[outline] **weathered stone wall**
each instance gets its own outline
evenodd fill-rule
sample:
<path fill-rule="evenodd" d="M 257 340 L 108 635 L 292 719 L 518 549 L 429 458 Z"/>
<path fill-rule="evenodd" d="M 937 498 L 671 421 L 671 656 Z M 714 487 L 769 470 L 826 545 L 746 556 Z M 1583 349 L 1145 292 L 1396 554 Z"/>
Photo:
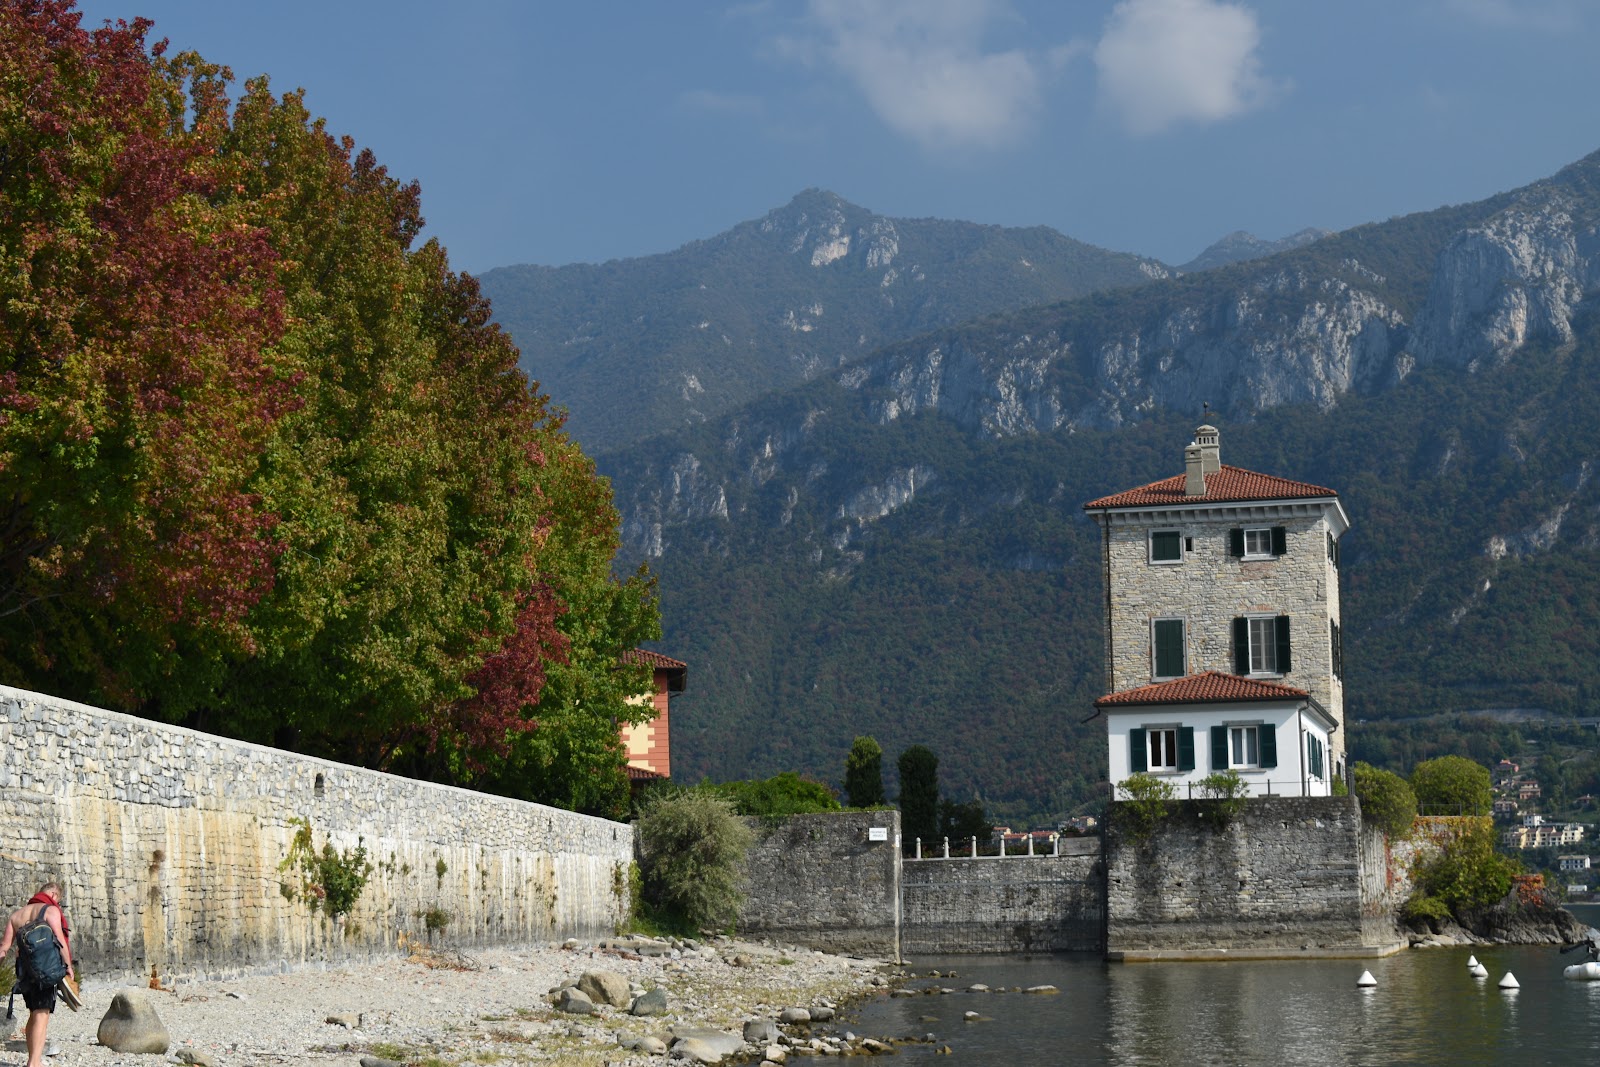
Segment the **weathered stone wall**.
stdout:
<path fill-rule="evenodd" d="M 633 853 L 632 827 L 555 809 L 411 780 L 229 740 L 0 686 L 0 900 L 22 902 L 48 879 L 62 882 L 74 929 L 75 953 L 88 976 L 124 977 L 156 967 L 164 975 L 214 975 L 285 968 L 393 953 L 403 937 L 426 939 L 422 913 L 436 908 L 450 915 L 442 939 L 463 948 L 610 933 L 626 911 L 627 868 Z M 282 891 L 299 879 L 280 868 L 297 828 L 295 819 L 309 822 L 315 847 L 366 848 L 376 869 L 347 920 L 336 922 Z"/>
<path fill-rule="evenodd" d="M 1104 946 L 1104 875 L 1098 838 L 1063 839 L 1061 856 L 964 857 L 904 861 L 902 879 L 903 922 L 901 940 L 904 953 L 990 953 L 1100 951 Z"/>
<path fill-rule="evenodd" d="M 747 899 L 738 923 L 741 934 L 792 940 L 816 949 L 898 959 L 899 954 L 900 852 L 900 812 L 890 810 L 794 815 L 774 828 L 754 821 L 759 841 L 748 856 Z M 871 840 L 873 827 L 882 831 L 883 840 Z"/>
<path fill-rule="evenodd" d="M 1215 829 L 1199 819 L 1194 805 L 1182 805 L 1143 842 L 1130 832 L 1124 804 L 1113 805 L 1106 836 L 1108 951 L 1112 958 L 1224 955 L 1370 954 L 1392 948 L 1376 910 L 1381 896 L 1362 874 L 1363 855 L 1373 855 L 1374 844 L 1363 836 L 1358 805 L 1353 797 L 1254 799 L 1225 828 Z"/>

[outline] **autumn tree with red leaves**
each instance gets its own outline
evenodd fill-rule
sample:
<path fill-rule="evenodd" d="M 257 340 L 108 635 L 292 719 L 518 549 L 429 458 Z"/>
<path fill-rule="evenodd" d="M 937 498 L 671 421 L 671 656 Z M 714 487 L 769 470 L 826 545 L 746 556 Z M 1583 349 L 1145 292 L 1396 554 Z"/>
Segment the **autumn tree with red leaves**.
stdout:
<path fill-rule="evenodd" d="M 144 20 L 87 31 L 66 1 L 0 0 L 0 495 L 0 677 L 7 682 L 347 760 L 594 811 L 615 811 L 626 793 L 617 725 L 649 713 L 628 699 L 650 684 L 621 654 L 660 633 L 649 575 L 613 578 L 618 522 L 605 485 L 516 367 L 516 353 L 470 277 L 452 271 L 438 242 L 421 243 L 420 193 L 306 112 L 299 92 L 275 96 L 263 77 L 236 91 L 231 72 L 191 54 L 168 57 Z"/>

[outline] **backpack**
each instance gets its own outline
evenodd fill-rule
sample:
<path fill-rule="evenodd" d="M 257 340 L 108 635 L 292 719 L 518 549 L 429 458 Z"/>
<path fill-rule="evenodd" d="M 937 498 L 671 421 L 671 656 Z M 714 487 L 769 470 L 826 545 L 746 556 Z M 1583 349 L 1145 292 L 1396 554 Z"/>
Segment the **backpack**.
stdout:
<path fill-rule="evenodd" d="M 43 917 L 51 905 L 42 905 L 34 918 L 22 926 L 18 932 L 18 978 L 25 977 L 38 988 L 51 989 L 69 973 L 55 934 Z"/>

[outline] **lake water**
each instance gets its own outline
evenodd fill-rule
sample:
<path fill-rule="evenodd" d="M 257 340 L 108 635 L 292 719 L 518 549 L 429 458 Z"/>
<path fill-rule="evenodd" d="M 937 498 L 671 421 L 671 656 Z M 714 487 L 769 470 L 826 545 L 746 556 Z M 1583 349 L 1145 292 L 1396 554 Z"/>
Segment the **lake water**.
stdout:
<path fill-rule="evenodd" d="M 918 973 L 955 971 L 957 978 L 920 978 L 910 985 L 954 988 L 958 993 L 899 999 L 879 998 L 858 1007 L 841 1025 L 862 1035 L 880 1037 L 935 1036 L 934 1045 L 902 1045 L 897 1062 L 959 1067 L 966 1065 L 1253 1065 L 1327 1067 L 1331 1064 L 1542 1064 L 1591 1062 L 1600 1052 L 1600 983 L 1563 980 L 1561 968 L 1580 959 L 1581 952 L 1562 956 L 1557 947 L 1477 946 L 1471 948 L 1411 950 L 1380 960 L 1109 964 L 1088 953 L 1043 957 L 956 956 L 911 958 L 907 964 Z M 1005 989 L 1052 983 L 1060 994 L 965 993 L 974 982 Z M 1472 954 L 1490 971 L 1487 979 L 1472 979 L 1466 966 Z M 1496 985 L 1508 970 L 1522 985 L 1516 992 L 1501 991 Z M 1375 989 L 1359 989 L 1355 982 L 1365 968 L 1379 981 Z M 1600 922 L 1600 908 L 1573 907 L 1586 922 Z M 979 1011 L 987 1021 L 963 1022 L 966 1011 Z"/>

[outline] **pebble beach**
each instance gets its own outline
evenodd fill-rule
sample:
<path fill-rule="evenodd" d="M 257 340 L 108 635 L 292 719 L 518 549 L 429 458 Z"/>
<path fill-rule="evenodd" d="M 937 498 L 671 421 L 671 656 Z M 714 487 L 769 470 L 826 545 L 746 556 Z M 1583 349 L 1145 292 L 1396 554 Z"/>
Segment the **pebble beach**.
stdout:
<path fill-rule="evenodd" d="M 786 1010 L 807 1009 L 824 1018 L 851 1000 L 886 988 L 893 968 L 881 961 L 826 954 L 792 946 L 719 938 L 670 942 L 625 939 L 461 953 L 422 949 L 384 961 L 218 981 L 178 980 L 165 990 L 86 981 L 80 1012 L 59 1005 L 48 1035 L 59 1053 L 46 1061 L 54 1067 L 110 1067 L 185 1062 L 222 1067 L 280 1063 L 373 1064 L 377 1061 L 441 1067 L 471 1064 L 557 1064 L 590 1067 L 660 1064 L 677 1036 L 696 1029 L 744 1038 L 746 1022 L 777 1021 Z M 97 1043 L 98 1026 L 118 989 L 133 988 L 155 1009 L 171 1040 L 165 1055 L 120 1053 Z M 652 1017 L 630 1014 L 629 1008 L 599 1004 L 587 1015 L 558 1010 L 556 993 L 596 970 L 624 978 L 635 994 L 657 988 L 665 993 L 665 1011 Z M 21 1028 L 27 1014 L 19 997 L 1 1066 L 24 1064 Z M 701 1062 L 761 1062 L 770 1043 L 761 1040 Z"/>

